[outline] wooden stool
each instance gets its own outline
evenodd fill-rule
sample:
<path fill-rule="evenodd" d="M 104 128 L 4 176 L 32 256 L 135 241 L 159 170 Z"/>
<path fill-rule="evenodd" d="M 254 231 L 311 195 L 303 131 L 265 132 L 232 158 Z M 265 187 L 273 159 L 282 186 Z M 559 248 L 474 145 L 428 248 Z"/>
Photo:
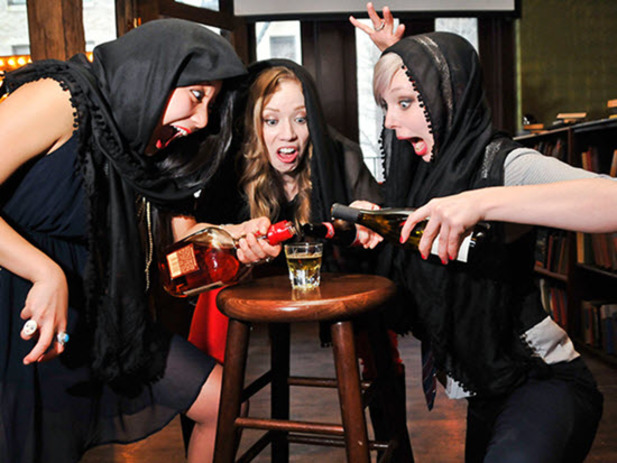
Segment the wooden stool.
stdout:
<path fill-rule="evenodd" d="M 227 463 L 235 461 L 238 433 L 241 428 L 261 429 L 267 431 L 238 461 L 250 461 L 268 445 L 272 444 L 272 462 L 287 462 L 289 457 L 289 442 L 322 445 L 345 446 L 348 463 L 368 463 L 370 459 L 369 450 L 377 450 L 389 455 L 388 443 L 369 441 L 363 403 L 363 390 L 369 386 L 360 382 L 355 346 L 352 319 L 384 305 L 395 293 L 395 285 L 386 278 L 370 275 L 342 275 L 325 273 L 319 288 L 310 292 L 292 292 L 288 276 L 277 276 L 258 279 L 222 290 L 217 299 L 219 309 L 230 318 L 228 332 L 222 390 L 214 459 L 214 463 Z M 331 323 L 331 329 L 336 379 L 322 378 L 290 377 L 290 322 L 326 321 Z M 296 421 L 289 420 L 290 391 L 288 386 L 338 387 L 342 421 L 342 425 Z M 271 351 L 271 369 L 244 389 L 245 370 L 247 359 L 250 324 L 269 323 L 272 338 Z M 240 417 L 240 404 L 267 385 L 271 383 L 271 418 Z M 388 442 L 391 446 L 409 446 L 407 461 L 413 461 L 404 418 L 396 420 L 401 439 Z"/>

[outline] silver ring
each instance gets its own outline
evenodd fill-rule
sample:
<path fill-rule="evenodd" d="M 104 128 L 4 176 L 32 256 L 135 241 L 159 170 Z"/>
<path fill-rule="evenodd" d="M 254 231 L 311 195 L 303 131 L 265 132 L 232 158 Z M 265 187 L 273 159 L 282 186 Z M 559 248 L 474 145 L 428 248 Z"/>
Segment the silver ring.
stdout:
<path fill-rule="evenodd" d="M 379 31 L 383 30 L 386 24 L 385 20 L 382 20 L 379 26 L 378 27 L 374 27 L 375 32 L 379 32 Z"/>
<path fill-rule="evenodd" d="M 36 321 L 32 319 L 28 319 L 30 320 L 26 321 L 22 329 L 23 334 L 27 336 L 30 336 L 34 334 L 38 328 L 38 325 Z"/>
<path fill-rule="evenodd" d="M 58 332 L 56 336 L 56 342 L 61 345 L 64 346 L 69 340 L 69 334 L 63 331 L 59 332 Z"/>

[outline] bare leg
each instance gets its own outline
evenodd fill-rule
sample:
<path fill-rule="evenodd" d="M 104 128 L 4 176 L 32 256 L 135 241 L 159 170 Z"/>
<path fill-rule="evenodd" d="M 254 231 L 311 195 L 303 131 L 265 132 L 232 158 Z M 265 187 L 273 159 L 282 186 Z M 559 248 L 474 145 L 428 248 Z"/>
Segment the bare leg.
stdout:
<path fill-rule="evenodd" d="M 214 447 L 218 414 L 220 393 L 222 380 L 222 373 L 223 369 L 220 365 L 216 365 L 209 376 L 199 395 L 187 413 L 187 416 L 195 422 L 188 448 L 188 463 L 202 463 L 211 462 L 213 458 Z"/>

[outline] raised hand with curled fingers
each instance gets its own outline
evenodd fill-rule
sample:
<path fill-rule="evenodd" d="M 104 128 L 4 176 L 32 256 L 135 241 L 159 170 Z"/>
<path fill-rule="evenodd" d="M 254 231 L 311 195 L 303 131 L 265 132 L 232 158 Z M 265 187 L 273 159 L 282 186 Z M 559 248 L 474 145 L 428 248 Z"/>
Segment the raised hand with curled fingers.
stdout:
<path fill-rule="evenodd" d="M 383 15 L 383 20 L 376 11 L 373 3 L 369 2 L 367 5 L 367 12 L 372 23 L 372 27 L 365 25 L 353 16 L 349 16 L 349 21 L 357 28 L 363 31 L 368 35 L 378 48 L 382 51 L 397 42 L 403 37 L 406 27 L 402 24 L 395 28 L 393 16 L 388 6 L 385 6 L 382 11 Z"/>

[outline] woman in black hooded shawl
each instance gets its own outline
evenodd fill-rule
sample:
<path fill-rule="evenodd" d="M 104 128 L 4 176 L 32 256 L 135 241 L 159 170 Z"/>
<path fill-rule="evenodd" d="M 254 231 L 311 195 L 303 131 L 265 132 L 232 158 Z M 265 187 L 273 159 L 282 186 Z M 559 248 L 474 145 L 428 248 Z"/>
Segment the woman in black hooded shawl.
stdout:
<path fill-rule="evenodd" d="M 209 186 L 206 191 L 213 191 L 212 195 L 205 194 L 199 204 L 198 219 L 208 222 L 231 222 L 266 216 L 272 221 L 289 220 L 298 226 L 307 222 L 331 222 L 330 209 L 333 203 L 348 203 L 361 200 L 380 202 L 382 197 L 380 187 L 365 164 L 360 147 L 328 125 L 313 78 L 304 67 L 286 59 L 270 59 L 249 65 L 249 74 L 238 91 L 239 101 L 235 106 L 239 111 L 237 118 L 240 143 L 234 150 L 236 156 L 226 158 L 227 168 L 217 171 L 218 180 Z M 215 292 L 201 294 L 195 309 L 189 339 L 197 346 L 223 362 L 228 319 L 216 309 Z M 359 247 L 336 246 L 326 240 L 321 271 L 333 272 L 372 273 L 372 252 Z M 393 390 L 385 400 L 404 412 L 404 369 L 396 348 L 396 335 L 391 331 L 390 336 L 397 378 Z M 375 399 L 369 407 L 378 439 L 389 440 L 392 417 L 383 416 L 384 404 Z M 369 347 L 368 330 L 359 330 L 358 353 L 364 363 L 363 376 L 373 380 L 377 374 Z M 254 274 L 288 273 L 285 258 L 281 253 L 271 264 L 253 268 Z M 406 435 L 393 461 L 410 461 L 411 457 Z M 329 324 L 322 324 L 319 331 L 322 344 L 330 344 Z M 372 319 L 366 325 L 384 335 L 385 330 L 379 330 L 379 321 Z M 358 239 L 370 247 L 370 238 L 366 234 Z M 226 207 L 214 207 L 222 202 Z"/>
<path fill-rule="evenodd" d="M 287 59 L 269 59 L 249 65 L 249 73 L 237 92 L 236 114 L 237 146 L 231 148 L 234 155 L 227 157 L 211 183 L 204 188 L 204 193 L 198 203 L 197 218 L 204 223 L 238 222 L 266 215 L 271 221 L 290 220 L 298 227 L 305 222 L 330 222 L 330 206 L 336 202 L 347 203 L 362 199 L 377 202 L 381 201 L 380 187 L 364 163 L 360 147 L 328 126 L 313 79 L 305 68 Z M 284 82 L 298 84 L 303 98 L 302 107 L 294 116 L 298 128 L 303 126 L 308 140 L 299 144 L 297 135 L 290 136 L 286 145 L 304 147 L 293 162 L 293 169 L 286 173 L 297 187 L 297 194 L 286 195 L 283 181 L 284 175 L 273 166 L 268 157 L 268 151 L 263 140 L 263 109 Z M 216 291 L 201 295 L 193 320 L 190 338 L 193 342 L 222 362 L 226 329 L 226 321 L 214 307 Z M 358 271 L 370 254 L 360 248 L 338 249 L 334 252 L 327 242 L 322 267 L 323 271 Z M 281 253 L 271 265 L 255 267 L 254 273 L 287 273 L 285 258 Z M 289 104 L 282 104 L 280 109 L 285 109 Z"/>
<path fill-rule="evenodd" d="M 201 25 L 187 21 L 171 19 L 148 22 L 117 40 L 95 47 L 93 63 L 80 54 L 65 62 L 52 60 L 37 62 L 5 76 L 1 93 L 10 95 L 0 105 L 1 170 L 0 270 L 0 461 L 10 462 L 78 461 L 85 450 L 101 443 L 136 441 L 164 427 L 178 412 L 189 412 L 205 431 L 215 428 L 220 372 L 213 361 L 180 338 L 164 332 L 151 318 L 147 294 L 154 248 L 160 235 L 153 234 L 155 218 L 192 212 L 194 196 L 213 174 L 230 139 L 231 92 L 221 89 L 221 81 L 245 74 L 245 69 L 228 42 Z M 188 458 L 207 458 L 214 436 L 199 432 Z M 32 331 L 22 330 L 26 319 L 36 323 Z M 207 115 L 215 100 L 220 110 Z"/>
<path fill-rule="evenodd" d="M 515 462 L 582 462 L 592 443 L 602 411 L 602 398 L 589 371 L 564 331 L 544 313 L 533 277 L 534 238 L 530 228 L 516 233 L 506 222 L 552 226 L 591 232 L 615 229 L 615 183 L 519 146 L 508 137 L 494 131 L 484 93 L 478 56 L 472 46 L 458 35 L 438 32 L 405 38 L 385 50 L 375 68 L 374 83 L 375 99 L 385 112 L 382 146 L 384 150 L 386 206 L 417 208 L 400 232 L 404 240 L 416 223 L 430 217 L 418 254 L 385 244 L 380 255 L 380 270 L 399 284 L 401 299 L 397 310 L 389 311 L 395 328 L 403 332 L 411 330 L 432 353 L 436 366 L 447 376 L 446 392 L 452 398 L 469 398 L 466 461 Z M 455 262 L 461 240 L 479 220 L 495 220 L 476 262 L 468 265 Z M 593 216 L 585 211 L 599 198 L 606 216 Z M 427 257 L 434 238 L 439 240 L 439 259 Z"/>

